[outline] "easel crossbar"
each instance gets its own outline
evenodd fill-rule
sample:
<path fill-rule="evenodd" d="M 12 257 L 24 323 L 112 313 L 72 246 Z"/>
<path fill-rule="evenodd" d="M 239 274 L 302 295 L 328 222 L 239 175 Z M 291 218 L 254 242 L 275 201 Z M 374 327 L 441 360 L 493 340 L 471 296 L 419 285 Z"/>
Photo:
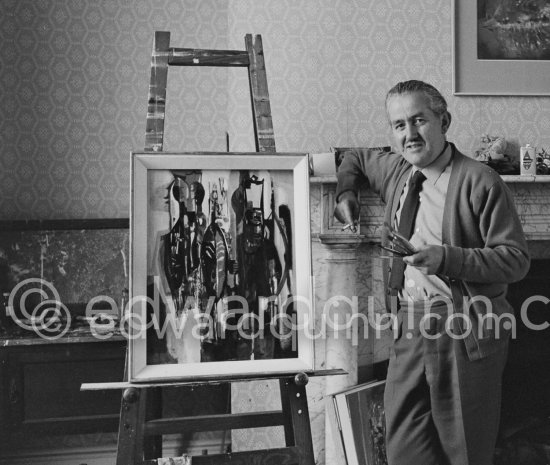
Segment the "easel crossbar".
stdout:
<path fill-rule="evenodd" d="M 194 387 L 208 385 L 215 385 L 230 382 L 258 381 L 263 380 L 293 379 L 297 374 L 281 373 L 276 372 L 264 375 L 260 374 L 256 374 L 248 376 L 238 375 L 232 377 L 196 379 L 192 381 L 178 380 L 179 381 L 147 382 L 140 383 L 118 382 L 84 383 L 80 386 L 82 391 L 97 390 L 125 390 L 131 388 L 141 389 L 144 388 L 169 387 Z M 344 369 L 326 369 L 324 370 L 306 371 L 302 374 L 308 377 L 322 377 L 348 374 Z"/>
<path fill-rule="evenodd" d="M 249 67 L 250 60 L 248 51 L 222 50 L 213 50 L 182 48 L 169 48 L 168 51 L 153 51 L 153 59 L 160 57 L 168 57 L 168 65 L 179 66 L 206 66 L 229 67 Z"/>
<path fill-rule="evenodd" d="M 231 429 L 236 429 L 255 428 L 277 426 L 284 424 L 284 417 L 282 411 L 267 411 L 263 412 L 259 412 L 210 415 L 187 417 L 174 417 L 152 420 L 145 422 L 144 433 L 146 436 L 150 436 L 180 433 L 183 431 L 223 431 Z"/>

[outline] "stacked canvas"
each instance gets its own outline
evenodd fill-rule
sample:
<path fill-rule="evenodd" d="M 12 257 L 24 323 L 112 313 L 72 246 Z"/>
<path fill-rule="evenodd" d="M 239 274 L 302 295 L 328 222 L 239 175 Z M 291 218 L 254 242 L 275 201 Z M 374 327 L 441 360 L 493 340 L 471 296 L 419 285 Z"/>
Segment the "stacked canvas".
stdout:
<path fill-rule="evenodd" d="M 383 405 L 383 397 L 385 381 L 376 381 L 352 387 L 330 395 L 329 402 L 329 407 L 332 411 L 340 434 L 338 438 L 346 456 L 347 465 L 387 465 L 385 446 L 385 421 Z"/>

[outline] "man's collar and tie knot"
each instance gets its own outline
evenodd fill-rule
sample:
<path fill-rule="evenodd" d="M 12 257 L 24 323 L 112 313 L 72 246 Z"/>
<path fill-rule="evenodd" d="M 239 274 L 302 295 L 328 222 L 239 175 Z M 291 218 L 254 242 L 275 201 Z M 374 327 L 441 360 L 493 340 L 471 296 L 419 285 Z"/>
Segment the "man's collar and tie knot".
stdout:
<path fill-rule="evenodd" d="M 422 185 L 425 180 L 427 179 L 425 175 L 419 170 L 417 170 L 413 175 L 411 178 L 410 183 L 410 189 L 415 189 L 419 191 L 420 191 Z"/>

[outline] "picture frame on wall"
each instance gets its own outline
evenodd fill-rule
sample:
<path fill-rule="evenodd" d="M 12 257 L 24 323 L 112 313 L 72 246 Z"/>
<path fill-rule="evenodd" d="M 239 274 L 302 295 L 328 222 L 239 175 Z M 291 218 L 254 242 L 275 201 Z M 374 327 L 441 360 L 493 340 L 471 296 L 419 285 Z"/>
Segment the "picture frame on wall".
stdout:
<path fill-rule="evenodd" d="M 128 288 L 129 218 L 107 219 L 65 219 L 0 221 L 0 292 L 3 296 L 7 314 L 0 315 L 0 328 L 5 323 L 12 333 L 54 341 L 68 334 L 90 336 L 105 340 L 119 334 L 119 317 L 127 301 Z"/>
<path fill-rule="evenodd" d="M 216 380 L 273 376 L 314 370 L 313 342 L 310 336 L 313 312 L 309 207 L 309 162 L 307 153 L 164 153 L 136 152 L 131 154 L 130 277 L 130 299 L 126 314 L 129 334 L 129 381 Z"/>
<path fill-rule="evenodd" d="M 516 2 L 505 0 L 453 0 L 453 94 L 458 95 L 543 96 L 550 94 L 550 4 L 544 0 L 529 2 Z"/>

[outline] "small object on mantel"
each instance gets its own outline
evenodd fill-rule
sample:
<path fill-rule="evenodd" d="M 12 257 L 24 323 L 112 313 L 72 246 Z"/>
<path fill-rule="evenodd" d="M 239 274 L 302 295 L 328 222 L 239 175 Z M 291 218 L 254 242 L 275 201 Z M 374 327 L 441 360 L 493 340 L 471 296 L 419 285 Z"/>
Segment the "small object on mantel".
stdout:
<path fill-rule="evenodd" d="M 505 138 L 500 136 L 495 136 L 485 135 L 481 137 L 481 145 L 479 149 L 475 151 L 475 159 L 487 165 L 502 175 L 511 175 L 519 173 L 519 167 L 517 161 L 512 159 L 513 158 L 504 152 L 510 147 Z"/>
<path fill-rule="evenodd" d="M 528 144 L 520 148 L 520 175 L 536 175 L 536 163 L 535 148 Z"/>
<path fill-rule="evenodd" d="M 550 175 L 550 152 L 543 148 L 541 148 L 536 154 L 536 175 Z"/>
<path fill-rule="evenodd" d="M 313 176 L 336 176 L 336 168 L 334 160 L 334 155 L 331 151 L 331 153 L 316 153 L 310 154 L 310 171 Z"/>
<path fill-rule="evenodd" d="M 505 156 L 505 151 L 508 145 L 506 141 L 503 137 L 497 136 L 485 135 L 481 137 L 481 145 L 480 149 L 475 151 L 476 156 L 476 160 L 483 162 L 504 160 Z"/>

